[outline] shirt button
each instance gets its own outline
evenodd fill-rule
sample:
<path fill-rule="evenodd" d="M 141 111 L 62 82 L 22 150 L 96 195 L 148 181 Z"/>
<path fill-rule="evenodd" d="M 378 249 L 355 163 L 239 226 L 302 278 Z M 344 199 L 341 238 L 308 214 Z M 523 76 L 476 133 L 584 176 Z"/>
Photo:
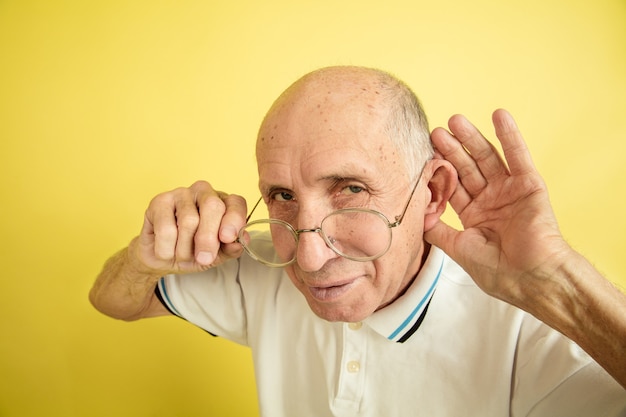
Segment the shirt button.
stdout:
<path fill-rule="evenodd" d="M 360 368 L 360 363 L 357 361 L 349 361 L 347 364 L 347 368 L 348 372 L 352 373 L 356 373 L 359 372 Z"/>
<path fill-rule="evenodd" d="M 351 330 L 358 330 L 362 328 L 362 322 L 357 322 L 355 323 L 349 323 L 348 326 Z"/>

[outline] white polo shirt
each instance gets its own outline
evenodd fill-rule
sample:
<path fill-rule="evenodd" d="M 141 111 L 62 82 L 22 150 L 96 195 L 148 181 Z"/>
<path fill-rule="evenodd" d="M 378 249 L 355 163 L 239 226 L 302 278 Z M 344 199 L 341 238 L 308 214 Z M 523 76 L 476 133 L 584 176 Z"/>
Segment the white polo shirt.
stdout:
<path fill-rule="evenodd" d="M 172 312 L 212 333 L 250 347 L 253 355 L 261 415 L 266 417 L 341 416 L 370 416 L 375 417 L 408 416 L 449 417 L 468 416 L 569 416 L 626 416 L 626 392 L 575 344 L 526 313 L 483 293 L 466 273 L 439 249 L 433 247 L 425 264 L 412 285 L 403 296 L 361 323 L 330 323 L 316 316 L 282 269 L 265 267 L 246 256 L 205 272 L 181 276 L 165 276 L 157 286 L 163 301 Z"/>

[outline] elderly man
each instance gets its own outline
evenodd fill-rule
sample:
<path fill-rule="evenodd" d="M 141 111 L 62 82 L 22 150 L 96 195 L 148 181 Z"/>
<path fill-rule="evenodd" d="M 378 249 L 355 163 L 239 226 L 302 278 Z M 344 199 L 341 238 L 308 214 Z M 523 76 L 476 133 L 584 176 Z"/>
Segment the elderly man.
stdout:
<path fill-rule="evenodd" d="M 402 82 L 384 72 L 360 67 L 334 67 L 318 70 L 299 79 L 278 98 L 262 123 L 256 145 L 261 198 L 268 207 L 270 219 L 247 218 L 247 203 L 239 196 L 217 192 L 206 181 L 159 195 L 149 204 L 141 233 L 129 246 L 108 261 L 89 295 L 94 305 L 105 314 L 126 320 L 175 314 L 214 334 L 252 347 L 261 412 L 264 416 L 460 416 L 626 416 L 626 376 L 626 299 L 562 240 L 546 192 L 511 117 L 504 110 L 494 113 L 494 124 L 508 161 L 506 165 L 470 123 L 459 115 L 450 120 L 450 132 L 437 128 L 430 139 L 426 118 L 415 95 Z M 449 201 L 459 215 L 466 230 L 459 232 L 439 221 Z"/>

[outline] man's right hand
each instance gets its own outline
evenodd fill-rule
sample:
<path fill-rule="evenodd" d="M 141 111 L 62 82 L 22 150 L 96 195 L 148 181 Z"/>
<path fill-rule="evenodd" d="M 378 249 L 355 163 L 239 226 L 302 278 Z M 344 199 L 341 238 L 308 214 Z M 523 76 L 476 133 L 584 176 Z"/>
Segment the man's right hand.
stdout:
<path fill-rule="evenodd" d="M 247 212 L 246 201 L 242 197 L 217 191 L 206 181 L 199 181 L 187 188 L 180 188 L 157 195 L 150 203 L 146 211 L 142 230 L 138 238 L 134 240 L 129 247 L 129 255 L 137 261 L 136 268 L 147 273 L 159 274 L 197 272 L 218 265 L 226 260 L 240 256 L 243 250 L 242 246 L 236 242 L 239 229 L 245 225 Z"/>
<path fill-rule="evenodd" d="M 179 188 L 154 197 L 146 211 L 144 224 L 140 234 L 129 245 L 108 260 L 90 291 L 90 301 L 99 311 L 112 317 L 125 320 L 133 320 L 170 314 L 156 296 L 154 291 L 156 283 L 162 276 L 172 273 L 185 273 L 202 271 L 241 255 L 243 248 L 236 240 L 239 229 L 246 224 L 246 201 L 241 197 L 216 191 L 206 182 L 200 181 L 187 188 Z"/>

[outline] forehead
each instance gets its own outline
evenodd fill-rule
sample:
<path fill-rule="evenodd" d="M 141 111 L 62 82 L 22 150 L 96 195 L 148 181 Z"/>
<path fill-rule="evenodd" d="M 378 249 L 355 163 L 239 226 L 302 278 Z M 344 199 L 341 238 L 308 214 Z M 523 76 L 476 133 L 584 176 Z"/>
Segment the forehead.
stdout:
<path fill-rule="evenodd" d="M 376 176 L 401 166 L 396 150 L 390 140 L 387 127 L 388 109 L 375 85 L 366 80 L 362 82 L 352 81 L 336 84 L 320 82 L 307 84 L 280 98 L 270 111 L 260 129 L 257 144 L 257 159 L 261 182 L 272 182 L 270 178 L 299 174 L 312 177 L 339 176 Z"/>

